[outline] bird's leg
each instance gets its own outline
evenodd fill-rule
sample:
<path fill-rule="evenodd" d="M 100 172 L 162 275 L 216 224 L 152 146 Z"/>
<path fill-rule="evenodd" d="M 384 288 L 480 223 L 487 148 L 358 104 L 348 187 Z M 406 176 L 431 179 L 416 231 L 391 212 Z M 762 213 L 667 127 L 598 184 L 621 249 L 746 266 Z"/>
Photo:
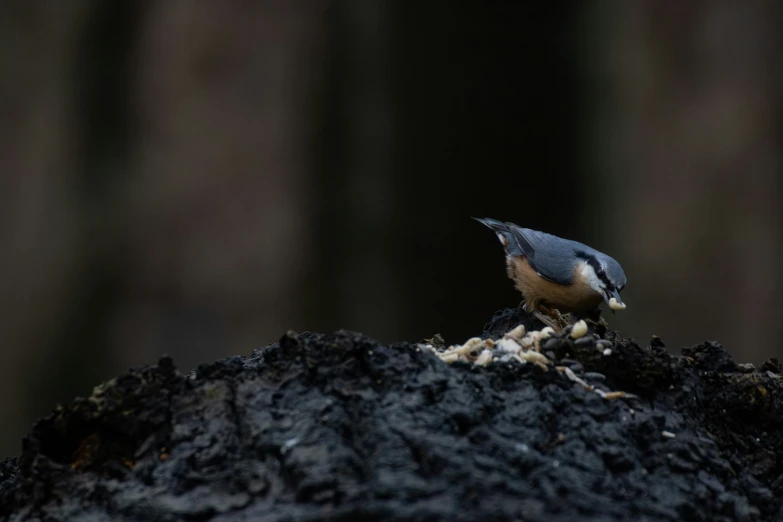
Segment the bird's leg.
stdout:
<path fill-rule="evenodd" d="M 558 309 L 552 309 L 555 315 L 559 325 L 560 325 L 564 328 L 569 325 L 573 324 L 573 317 L 571 314 L 567 314 L 563 315 Z"/>
<path fill-rule="evenodd" d="M 565 321 L 556 309 L 551 309 L 539 304 L 538 309 L 534 312 L 534 316 L 546 325 L 552 328 L 557 332 L 561 332 L 563 330 Z"/>
<path fill-rule="evenodd" d="M 559 333 L 560 329 L 555 320 L 548 316 L 543 314 L 540 311 L 536 310 L 532 313 L 534 317 L 546 325 L 552 328 Z"/>

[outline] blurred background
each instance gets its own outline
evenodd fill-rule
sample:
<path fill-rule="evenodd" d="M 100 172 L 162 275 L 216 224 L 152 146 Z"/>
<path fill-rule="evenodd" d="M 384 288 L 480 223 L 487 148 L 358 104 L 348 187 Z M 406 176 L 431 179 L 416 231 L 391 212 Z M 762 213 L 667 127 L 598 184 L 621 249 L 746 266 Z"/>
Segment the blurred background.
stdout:
<path fill-rule="evenodd" d="M 663 3 L 655 1 L 547 2 L 545 7 L 523 3 L 378 0 L 219 1 L 215 0 L 21 0 L 0 2 L 0 427 L 0 456 L 16 454 L 33 420 L 130 366 L 155 363 L 161 354 L 170 353 L 181 370 L 276 341 L 286 331 L 352 329 L 384 341 L 419 340 L 439 332 L 452 344 L 478 333 L 496 309 L 517 305 L 520 298 L 505 274 L 503 251 L 493 234 L 469 217 L 493 217 L 587 243 L 618 258 L 628 274 L 627 311 L 607 317 L 613 327 L 644 344 L 658 334 L 672 350 L 709 339 L 723 343 L 738 361 L 758 363 L 782 354 L 783 295 L 781 217 L 783 154 L 783 4 L 776 1 Z"/>

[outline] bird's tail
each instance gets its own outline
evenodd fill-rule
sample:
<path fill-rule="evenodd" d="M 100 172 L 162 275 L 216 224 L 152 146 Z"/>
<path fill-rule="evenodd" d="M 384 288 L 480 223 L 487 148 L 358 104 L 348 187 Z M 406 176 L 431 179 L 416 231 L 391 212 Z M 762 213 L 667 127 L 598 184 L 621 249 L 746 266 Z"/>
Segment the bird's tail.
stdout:
<path fill-rule="evenodd" d="M 523 255 L 523 252 L 517 240 L 509 228 L 507 224 L 490 218 L 472 218 L 493 230 L 504 247 L 508 255 L 515 256 Z"/>

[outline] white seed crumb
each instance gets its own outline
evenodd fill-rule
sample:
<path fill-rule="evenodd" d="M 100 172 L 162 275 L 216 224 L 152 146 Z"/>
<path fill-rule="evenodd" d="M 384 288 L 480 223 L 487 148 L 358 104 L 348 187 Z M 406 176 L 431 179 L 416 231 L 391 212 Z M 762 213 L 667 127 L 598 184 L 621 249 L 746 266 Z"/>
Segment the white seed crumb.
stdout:
<path fill-rule="evenodd" d="M 512 339 L 507 339 L 503 338 L 496 342 L 495 346 L 495 350 L 504 353 L 513 353 L 515 354 L 520 352 L 522 348 L 517 342 Z"/>
<path fill-rule="evenodd" d="M 515 354 L 508 354 L 508 357 L 511 359 L 515 360 L 521 364 L 523 365 L 527 364 L 527 361 L 521 358 L 519 355 Z"/>
<path fill-rule="evenodd" d="M 519 354 L 520 358 L 521 358 L 529 362 L 537 363 L 542 364 L 546 364 L 550 361 L 542 354 L 538 352 L 533 350 L 528 350 L 530 351 L 523 352 Z"/>
<path fill-rule="evenodd" d="M 485 366 L 493 360 L 493 356 L 491 351 L 487 350 L 483 350 L 477 359 L 476 359 L 474 364 L 478 365 Z"/>
<path fill-rule="evenodd" d="M 523 349 L 528 350 L 534 346 L 534 332 L 531 332 L 526 335 L 519 341 Z"/>
<path fill-rule="evenodd" d="M 587 324 L 583 319 L 574 324 L 570 336 L 571 338 L 576 339 L 580 338 L 587 334 L 588 330 Z"/>
<path fill-rule="evenodd" d="M 519 341 L 523 349 L 528 350 L 533 349 L 540 352 L 541 348 L 541 339 L 542 339 L 540 331 L 531 331 L 524 337 Z"/>
<path fill-rule="evenodd" d="M 518 361 L 521 364 L 527 364 L 527 361 L 526 361 L 522 359 L 517 355 L 512 353 L 508 353 L 501 356 L 500 359 L 496 359 L 502 362 Z"/>
<path fill-rule="evenodd" d="M 467 340 L 461 347 L 457 349 L 458 353 L 463 354 L 467 353 L 478 347 L 483 344 L 483 340 L 478 337 L 474 337 Z"/>
<path fill-rule="evenodd" d="M 610 297 L 609 305 L 612 310 L 622 310 L 626 309 L 626 305 L 627 304 L 618 302 L 616 298 L 612 297 L 611 299 Z"/>
<path fill-rule="evenodd" d="M 517 340 L 521 339 L 525 334 L 525 326 L 521 324 L 505 334 L 505 337 Z"/>
<path fill-rule="evenodd" d="M 676 437 L 677 436 L 673 433 L 668 431 L 662 431 L 661 434 L 664 438 L 668 438 L 671 439 Z"/>
<path fill-rule="evenodd" d="M 489 338 L 488 338 L 484 340 L 485 345 L 490 349 L 492 349 L 494 348 L 496 343 L 493 339 Z"/>
<path fill-rule="evenodd" d="M 450 364 L 451 363 L 455 362 L 459 359 L 459 355 L 455 353 L 450 353 L 446 354 L 441 354 L 440 357 L 443 361 Z"/>
<path fill-rule="evenodd" d="M 611 348 L 608 348 L 604 349 L 603 352 L 602 352 L 604 356 L 609 356 L 612 354 L 612 350 Z"/>
<path fill-rule="evenodd" d="M 552 327 L 548 326 L 544 328 L 540 331 L 539 339 L 543 340 L 547 339 L 551 337 L 555 334 L 555 330 Z"/>
<path fill-rule="evenodd" d="M 577 376 L 570 367 L 565 366 L 564 371 L 565 375 L 572 381 L 579 384 L 589 391 L 593 390 L 594 388 L 582 379 Z"/>

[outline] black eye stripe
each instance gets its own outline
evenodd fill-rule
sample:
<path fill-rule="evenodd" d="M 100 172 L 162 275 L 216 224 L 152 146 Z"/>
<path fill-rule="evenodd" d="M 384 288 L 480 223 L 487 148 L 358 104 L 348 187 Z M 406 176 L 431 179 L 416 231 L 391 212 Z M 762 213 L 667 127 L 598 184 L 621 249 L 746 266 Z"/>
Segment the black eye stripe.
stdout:
<path fill-rule="evenodd" d="M 592 267 L 597 276 L 607 287 L 611 288 L 613 285 L 609 280 L 597 259 L 594 256 L 583 251 L 576 251 L 575 253 L 576 257 L 582 259 L 588 263 Z"/>

